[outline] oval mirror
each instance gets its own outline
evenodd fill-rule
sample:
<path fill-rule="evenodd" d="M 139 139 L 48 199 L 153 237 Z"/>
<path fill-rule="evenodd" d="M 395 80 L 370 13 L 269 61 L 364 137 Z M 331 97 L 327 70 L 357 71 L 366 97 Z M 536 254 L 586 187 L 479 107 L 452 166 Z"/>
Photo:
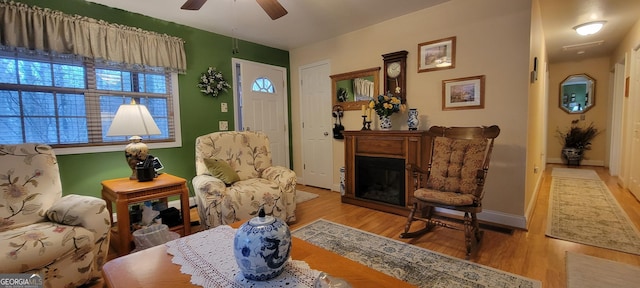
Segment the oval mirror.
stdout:
<path fill-rule="evenodd" d="M 584 113 L 595 105 L 595 86 L 596 82 L 593 78 L 586 74 L 576 74 L 574 75 L 570 75 L 563 80 L 560 84 L 560 96 L 559 103 L 561 109 L 568 113 L 575 114 Z"/>
<path fill-rule="evenodd" d="M 339 106 L 343 108 L 343 110 L 360 110 L 362 105 L 368 104 L 370 98 L 378 95 L 379 77 L 380 66 L 372 68 L 333 75 L 330 76 L 332 83 L 333 98 L 332 102 L 334 106 Z"/>

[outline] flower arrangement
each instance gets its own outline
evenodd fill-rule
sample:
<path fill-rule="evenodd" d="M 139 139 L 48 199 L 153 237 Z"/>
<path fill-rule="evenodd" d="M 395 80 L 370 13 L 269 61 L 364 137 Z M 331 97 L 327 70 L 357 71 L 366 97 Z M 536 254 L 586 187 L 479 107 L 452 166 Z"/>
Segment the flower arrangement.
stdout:
<path fill-rule="evenodd" d="M 387 117 L 391 115 L 396 112 L 403 112 L 406 110 L 406 106 L 401 103 L 401 99 L 399 97 L 393 96 L 390 93 L 386 95 L 378 95 L 377 98 L 374 98 L 369 101 L 369 108 L 375 110 L 377 115 Z"/>
<path fill-rule="evenodd" d="M 225 81 L 221 72 L 217 71 L 215 67 L 208 67 L 207 72 L 202 74 L 200 81 L 197 86 L 203 94 L 210 96 L 217 97 L 221 91 L 228 91 L 227 89 L 232 87 Z"/>
<path fill-rule="evenodd" d="M 558 128 L 556 132 L 559 139 L 564 148 L 575 148 L 583 150 L 589 150 L 591 147 L 591 141 L 601 132 L 594 126 L 593 122 L 589 125 L 585 127 L 578 125 L 579 121 L 577 119 L 572 121 L 569 129 L 563 132 Z"/>

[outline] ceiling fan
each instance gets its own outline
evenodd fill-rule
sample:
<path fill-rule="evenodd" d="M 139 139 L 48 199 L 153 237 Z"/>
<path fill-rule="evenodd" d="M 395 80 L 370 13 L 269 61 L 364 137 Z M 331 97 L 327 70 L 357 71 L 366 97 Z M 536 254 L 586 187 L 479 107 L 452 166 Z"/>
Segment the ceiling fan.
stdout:
<path fill-rule="evenodd" d="M 256 0 L 256 1 L 268 15 L 273 21 L 287 14 L 289 12 L 276 0 Z M 198 10 L 204 5 L 207 0 L 187 0 L 181 7 L 181 9 L 186 10 Z"/>

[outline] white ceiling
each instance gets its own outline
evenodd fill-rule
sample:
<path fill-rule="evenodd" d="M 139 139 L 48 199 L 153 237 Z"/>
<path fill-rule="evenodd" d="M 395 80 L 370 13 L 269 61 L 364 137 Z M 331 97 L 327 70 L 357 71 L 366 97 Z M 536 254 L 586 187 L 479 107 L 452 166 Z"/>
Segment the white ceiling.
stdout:
<path fill-rule="evenodd" d="M 255 0 L 208 0 L 199 11 L 180 10 L 180 6 L 187 0 L 86 0 L 88 1 L 145 15 L 260 44 L 285 50 L 289 50 L 356 30 L 403 15 L 449 1 L 449 0 L 294 0 L 282 0 L 278 1 L 289 13 L 276 20 L 271 20 Z"/>
<path fill-rule="evenodd" d="M 185 0 L 88 0 L 88 1 L 157 18 L 248 41 L 286 50 L 290 50 L 356 30 L 393 18 L 443 3 L 450 0 L 278 0 L 289 13 L 278 20 L 271 20 L 254 0 L 210 0 L 198 11 L 189 11 L 179 9 Z M 550 63 L 609 55 L 640 16 L 640 0 L 540 0 L 542 20 Z M 586 37 L 577 35 L 572 28 L 581 23 L 594 20 L 606 20 L 607 22 L 600 33 Z M 603 40 L 603 44 L 596 47 L 563 51 L 562 46 L 579 44 Z"/>
<path fill-rule="evenodd" d="M 610 55 L 618 44 L 638 20 L 640 16 L 640 0 L 540 0 L 542 20 L 546 44 L 550 62 L 573 61 L 581 59 Z M 572 28 L 580 24 L 603 19 L 607 22 L 599 33 L 587 36 L 579 36 Z M 595 42 L 603 40 L 603 44 L 594 47 L 582 49 L 570 49 L 564 52 L 562 46 L 578 45 Z M 579 54 L 580 50 L 585 53 Z"/>

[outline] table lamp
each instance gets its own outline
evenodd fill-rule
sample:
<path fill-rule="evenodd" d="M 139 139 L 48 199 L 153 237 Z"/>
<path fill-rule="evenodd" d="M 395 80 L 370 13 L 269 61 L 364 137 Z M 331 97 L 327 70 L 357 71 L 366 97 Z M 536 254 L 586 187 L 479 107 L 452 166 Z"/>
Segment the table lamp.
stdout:
<path fill-rule="evenodd" d="M 142 143 L 142 138 L 139 136 L 152 135 L 158 135 L 162 133 L 156 124 L 146 106 L 138 104 L 132 99 L 131 104 L 124 104 L 119 107 L 106 136 L 131 136 L 129 139 L 130 143 L 125 148 L 125 156 L 128 164 L 132 171 L 130 179 L 137 179 L 136 169 L 136 165 L 147 158 L 149 150 L 146 144 Z"/>

